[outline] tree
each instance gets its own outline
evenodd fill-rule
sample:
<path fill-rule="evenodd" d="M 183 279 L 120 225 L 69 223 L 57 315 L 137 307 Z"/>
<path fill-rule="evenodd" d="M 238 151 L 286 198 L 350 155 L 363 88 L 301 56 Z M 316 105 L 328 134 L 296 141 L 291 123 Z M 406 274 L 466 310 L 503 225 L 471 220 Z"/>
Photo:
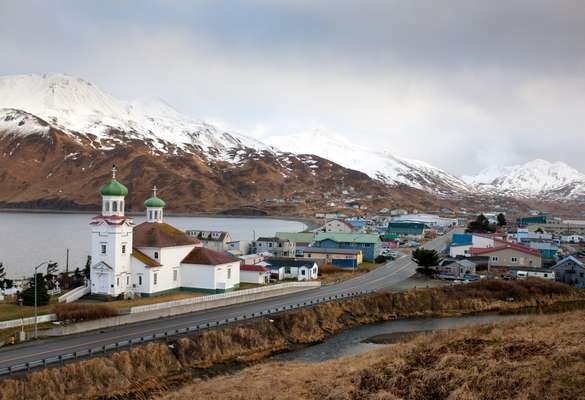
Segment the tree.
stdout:
<path fill-rule="evenodd" d="M 37 283 L 38 287 L 37 294 L 37 305 L 41 306 L 49 304 L 50 297 L 48 293 L 47 286 L 45 279 L 42 273 L 37 273 Z M 23 304 L 27 306 L 34 306 L 35 302 L 35 281 L 33 277 L 30 282 L 30 286 L 21 293 L 21 296 L 23 300 Z"/>
<path fill-rule="evenodd" d="M 439 263 L 440 257 L 439 253 L 435 250 L 425 249 L 421 247 L 416 249 L 412 254 L 412 260 L 418 265 L 423 268 L 417 269 L 418 272 L 421 272 L 427 275 L 431 275 L 435 272 L 429 268 L 435 266 Z"/>
<path fill-rule="evenodd" d="M 0 262 L 0 290 L 6 289 L 5 288 L 6 272 L 2 262 Z"/>
<path fill-rule="evenodd" d="M 90 271 L 92 258 L 91 255 L 88 255 L 84 269 L 84 274 L 86 278 L 86 279 L 90 279 Z"/>
<path fill-rule="evenodd" d="M 507 222 L 504 214 L 503 213 L 499 213 L 497 216 L 497 222 L 498 226 L 502 227 L 503 226 L 507 225 Z"/>
<path fill-rule="evenodd" d="M 544 232 L 544 230 L 540 227 L 536 229 L 535 232 L 536 233 L 543 234 Z"/>
<path fill-rule="evenodd" d="M 471 233 L 491 233 L 496 231 L 496 227 L 494 225 L 490 224 L 488 219 L 481 213 L 475 220 L 469 223 L 466 232 Z"/>

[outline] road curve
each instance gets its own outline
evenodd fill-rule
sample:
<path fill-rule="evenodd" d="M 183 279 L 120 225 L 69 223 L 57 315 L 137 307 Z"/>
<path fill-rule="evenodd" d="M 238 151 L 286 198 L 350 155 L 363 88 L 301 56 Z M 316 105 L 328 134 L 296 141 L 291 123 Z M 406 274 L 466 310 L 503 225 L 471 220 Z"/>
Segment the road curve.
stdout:
<path fill-rule="evenodd" d="M 137 323 L 110 328 L 102 331 L 96 331 L 75 335 L 44 339 L 15 346 L 0 349 L 0 369 L 19 364 L 36 361 L 61 355 L 112 344 L 130 339 L 138 339 L 142 336 L 209 323 L 213 323 L 231 318 L 294 304 L 306 302 L 327 296 L 335 295 L 363 290 L 382 290 L 408 278 L 414 274 L 417 266 L 407 255 L 365 274 L 336 284 L 301 292 L 253 302 L 240 304 Z M 450 239 L 451 234 L 447 234 L 427 243 L 423 247 L 430 249 L 441 250 L 446 247 Z"/>

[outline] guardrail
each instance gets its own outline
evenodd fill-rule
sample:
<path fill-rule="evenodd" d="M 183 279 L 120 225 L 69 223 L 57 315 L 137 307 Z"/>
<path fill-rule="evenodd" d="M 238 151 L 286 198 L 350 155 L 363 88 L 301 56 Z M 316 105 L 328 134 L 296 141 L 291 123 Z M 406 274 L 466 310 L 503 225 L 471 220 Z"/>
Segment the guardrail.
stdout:
<path fill-rule="evenodd" d="M 187 334 L 234 323 L 275 314 L 286 311 L 308 307 L 325 302 L 356 297 L 375 292 L 372 290 L 361 290 L 357 291 L 322 297 L 304 302 L 269 309 L 253 313 L 245 314 L 239 316 L 167 331 L 121 341 L 102 346 L 90 348 L 70 353 L 66 353 L 30 362 L 15 364 L 8 367 L 0 368 L 0 377 L 10 376 L 17 373 L 29 372 L 35 369 L 40 369 L 55 365 L 62 365 L 68 361 L 94 357 L 125 348 L 132 348 L 133 345 L 139 345 L 149 342 Z"/>

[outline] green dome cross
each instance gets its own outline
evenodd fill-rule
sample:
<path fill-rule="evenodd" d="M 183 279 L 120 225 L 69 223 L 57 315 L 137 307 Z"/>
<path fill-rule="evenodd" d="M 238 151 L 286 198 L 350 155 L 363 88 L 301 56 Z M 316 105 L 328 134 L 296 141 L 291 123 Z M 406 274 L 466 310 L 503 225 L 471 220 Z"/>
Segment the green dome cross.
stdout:
<path fill-rule="evenodd" d="M 153 196 L 144 202 L 144 206 L 148 208 L 164 208 L 166 204 L 162 199 L 158 198 L 156 194 L 157 190 L 158 190 L 156 186 L 154 186 L 153 189 Z"/>
<path fill-rule="evenodd" d="M 128 195 L 128 188 L 116 180 L 116 174 L 117 168 L 116 170 L 115 164 L 112 169 L 112 180 L 107 184 L 103 186 L 100 190 L 101 195 L 106 196 L 122 196 L 124 197 Z"/>

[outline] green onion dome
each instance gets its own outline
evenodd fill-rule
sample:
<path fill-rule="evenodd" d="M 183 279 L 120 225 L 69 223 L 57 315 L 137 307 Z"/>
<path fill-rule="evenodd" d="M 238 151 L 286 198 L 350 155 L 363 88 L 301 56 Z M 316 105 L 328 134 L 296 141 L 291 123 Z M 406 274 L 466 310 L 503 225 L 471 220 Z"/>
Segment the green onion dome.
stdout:
<path fill-rule="evenodd" d="M 162 208 L 166 206 L 165 202 L 161 199 L 155 196 L 154 196 L 144 201 L 144 206 L 148 208 Z"/>
<path fill-rule="evenodd" d="M 111 181 L 100 189 L 100 193 L 104 196 L 127 196 L 128 190 L 123 184 L 119 183 L 116 179 L 112 179 Z"/>

